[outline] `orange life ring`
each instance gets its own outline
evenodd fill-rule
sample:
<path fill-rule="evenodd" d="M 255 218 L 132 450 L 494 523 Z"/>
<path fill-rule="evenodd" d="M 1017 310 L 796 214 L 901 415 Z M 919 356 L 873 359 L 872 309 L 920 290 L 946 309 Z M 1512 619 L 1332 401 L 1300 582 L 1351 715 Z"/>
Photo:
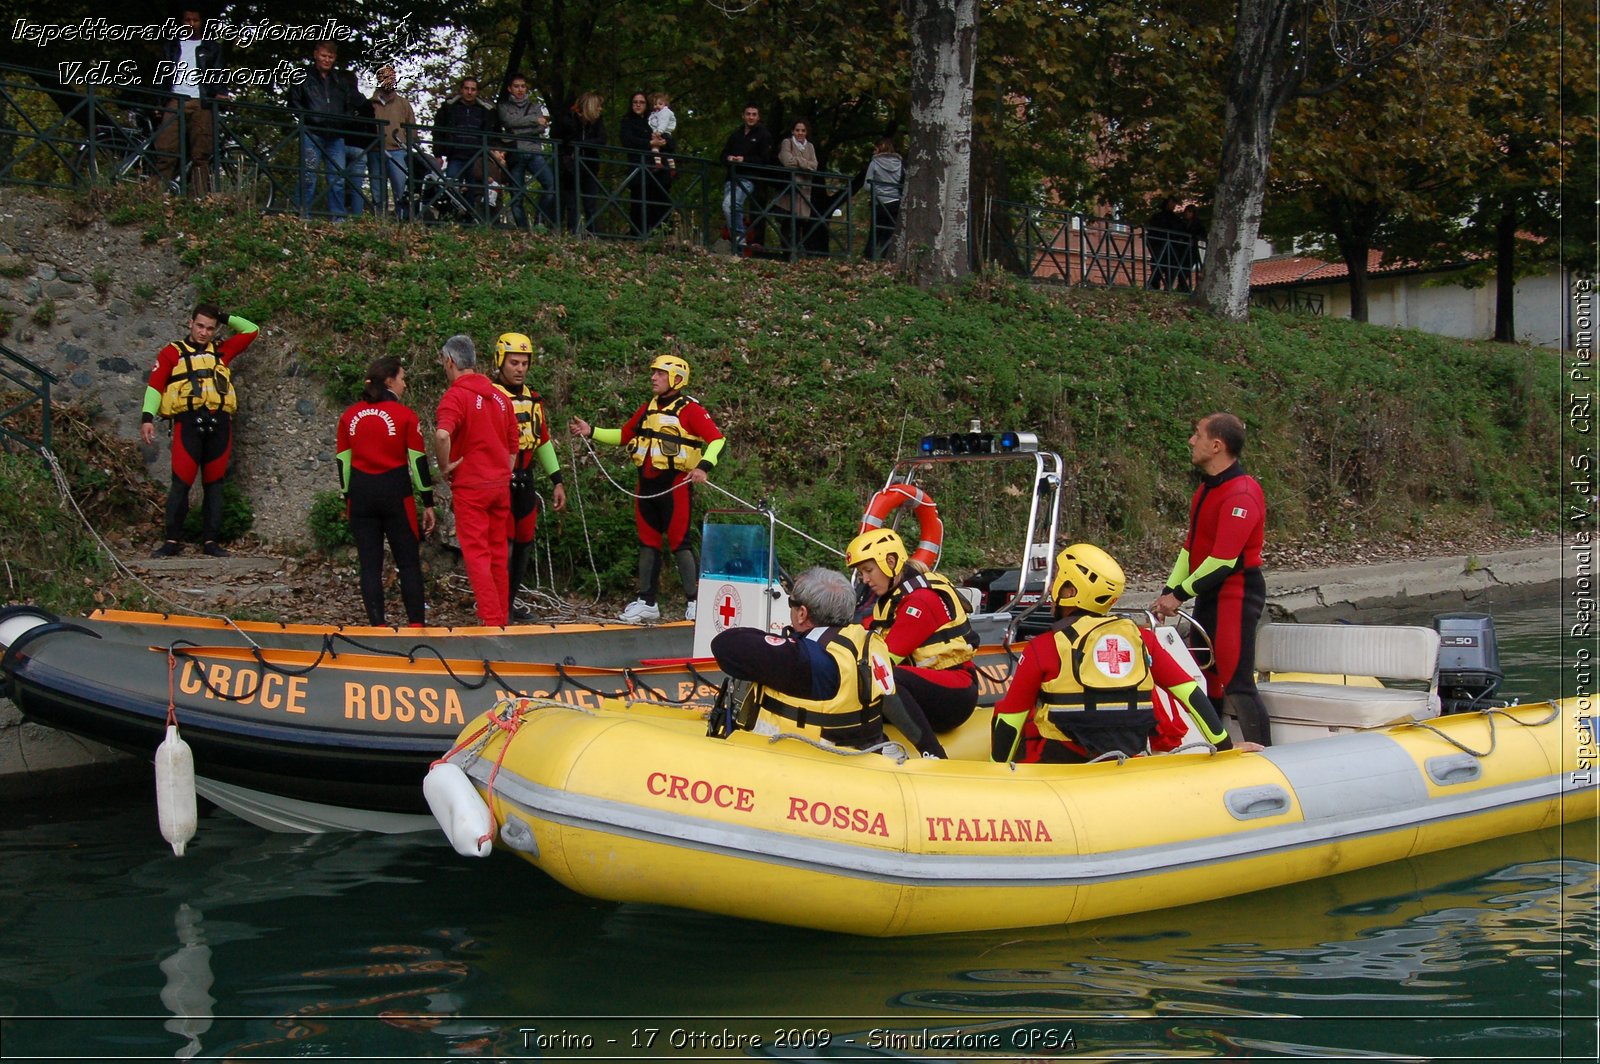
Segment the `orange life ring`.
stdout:
<path fill-rule="evenodd" d="M 869 503 L 858 530 L 858 534 L 884 526 L 893 510 L 908 502 L 913 505 L 919 525 L 919 544 L 910 556 L 932 569 L 937 563 L 942 550 L 943 526 L 935 501 L 924 490 L 916 486 L 897 483 L 889 486 L 875 494 Z"/>

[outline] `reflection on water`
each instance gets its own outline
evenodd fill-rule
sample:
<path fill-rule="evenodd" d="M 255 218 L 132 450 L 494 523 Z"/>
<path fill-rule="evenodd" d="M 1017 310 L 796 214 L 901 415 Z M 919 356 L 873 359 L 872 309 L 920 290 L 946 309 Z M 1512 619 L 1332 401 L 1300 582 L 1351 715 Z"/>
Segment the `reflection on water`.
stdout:
<path fill-rule="evenodd" d="M 243 1060 L 322 1055 L 578 1059 L 754 1055 L 784 1059 L 1116 1056 L 1346 1055 L 1448 1059 L 1594 1055 L 1597 877 L 1594 825 L 1536 833 L 1202 906 L 1058 928 L 882 941 L 821 934 L 650 906 L 601 904 L 571 894 L 514 859 L 467 862 L 428 838 L 270 835 L 223 814 L 208 815 L 184 859 L 169 855 L 143 793 L 14 807 L 0 834 L 0 1044 L 7 1055 Z M 1524 685 L 1511 652 L 1526 636 L 1500 626 L 1508 672 Z M 732 1050 L 709 1044 L 722 1030 L 763 1039 Z M 667 1045 L 701 1035 L 700 1046 Z"/>

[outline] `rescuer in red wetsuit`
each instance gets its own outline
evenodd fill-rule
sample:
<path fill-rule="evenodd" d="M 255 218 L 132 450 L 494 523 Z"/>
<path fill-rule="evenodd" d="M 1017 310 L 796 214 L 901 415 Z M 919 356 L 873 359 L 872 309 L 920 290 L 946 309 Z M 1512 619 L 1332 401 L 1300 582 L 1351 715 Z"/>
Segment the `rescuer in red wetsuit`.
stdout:
<path fill-rule="evenodd" d="M 214 304 L 204 303 L 194 308 L 187 338 L 163 346 L 149 378 L 142 410 L 141 438 L 147 446 L 156 443 L 155 416 L 166 418 L 172 422 L 171 479 L 165 513 L 165 542 L 153 552 L 155 557 L 174 556 L 181 551 L 180 537 L 189 508 L 189 494 L 197 474 L 203 480 L 203 552 L 219 558 L 228 555 L 218 542 L 223 510 L 222 488 L 231 456 L 231 417 L 238 404 L 229 369 L 232 360 L 258 337 L 258 326 L 240 316 L 228 316 L 227 323 L 234 334 L 219 344 L 213 340 L 223 314 Z"/>
<path fill-rule="evenodd" d="M 1261 485 L 1244 471 L 1238 460 L 1245 443 L 1245 426 L 1239 418 L 1229 413 L 1213 413 L 1199 420 L 1190 439 L 1191 460 L 1204 476 L 1192 499 L 1189 528 L 1166 586 L 1149 608 L 1159 618 L 1172 617 L 1187 598 L 1196 598 L 1195 619 L 1211 636 L 1215 654 L 1214 666 L 1207 670 L 1209 695 L 1238 719 L 1243 739 L 1270 746 L 1270 721 L 1256 689 L 1254 664 L 1257 629 L 1265 602 L 1265 584 L 1261 564 L 1266 509 Z"/>
<path fill-rule="evenodd" d="M 511 621 L 531 620 L 532 612 L 513 603 L 520 586 L 537 527 L 539 497 L 534 479 L 535 460 L 552 481 L 552 508 L 558 512 L 565 510 L 566 495 L 558 459 L 550 439 L 547 416 L 541 395 L 527 386 L 526 379 L 533 356 L 532 340 L 523 333 L 504 333 L 496 342 L 493 381 L 510 402 L 518 425 L 519 448 L 512 474 L 510 500 L 511 520 L 508 584 L 512 601 L 507 603 Z"/>
<path fill-rule="evenodd" d="M 518 428 L 510 403 L 488 378 L 475 370 L 475 349 L 470 338 L 459 334 L 448 339 L 440 352 L 449 386 L 437 406 L 434 451 L 441 478 L 450 485 L 457 536 L 481 625 L 503 627 L 508 620 L 509 586 L 507 543 L 510 526 L 510 478 L 518 447 Z"/>
<path fill-rule="evenodd" d="M 1079 543 L 1059 553 L 1050 597 L 1061 615 L 1051 631 L 1035 637 L 1027 644 L 1008 689 L 993 709 L 991 757 L 1000 762 L 1081 763 L 1111 751 L 1130 756 L 1178 748 L 1188 727 L 1173 700 L 1181 701 L 1207 741 L 1225 750 L 1231 744 L 1211 701 L 1149 629 L 1141 629 L 1126 617 L 1107 616 L 1126 586 L 1122 567 L 1097 545 Z"/>
<path fill-rule="evenodd" d="M 351 532 L 358 554 L 360 595 L 370 624 L 385 624 L 383 580 L 384 543 L 386 538 L 396 561 L 407 622 L 416 627 L 425 623 L 425 607 L 419 541 L 433 531 L 435 524 L 431 475 L 416 413 L 400 402 L 406 386 L 404 369 L 396 356 L 384 356 L 370 364 L 361 400 L 346 409 L 338 424 L 336 457 Z M 420 494 L 424 508 L 419 524 L 415 501 Z"/>
<path fill-rule="evenodd" d="M 657 600 L 662 550 L 673 554 L 687 599 L 686 619 L 695 619 L 699 564 L 688 542 L 693 484 L 705 482 L 725 446 L 725 439 L 702 404 L 680 391 L 689 381 L 690 365 L 678 355 L 662 354 L 651 361 L 651 398 L 619 429 L 594 428 L 582 418 L 572 418 L 569 431 L 604 444 L 628 446 L 639 471 L 636 523 L 640 544 L 637 598 L 624 609 L 619 619 L 632 624 L 657 621 L 661 615 Z"/>
<path fill-rule="evenodd" d="M 878 528 L 859 534 L 846 548 L 846 562 L 876 597 L 870 627 L 883 636 L 893 662 L 898 699 L 910 718 L 909 723 L 896 718 L 896 705 L 888 705 L 886 713 L 924 753 L 942 757 L 945 753 L 934 734 L 956 728 L 970 716 L 978 698 L 978 679 L 972 655 L 977 644 L 962 600 L 950 580 L 912 559 L 902 540 L 892 529 Z M 922 734 L 924 722 L 929 730 Z"/>

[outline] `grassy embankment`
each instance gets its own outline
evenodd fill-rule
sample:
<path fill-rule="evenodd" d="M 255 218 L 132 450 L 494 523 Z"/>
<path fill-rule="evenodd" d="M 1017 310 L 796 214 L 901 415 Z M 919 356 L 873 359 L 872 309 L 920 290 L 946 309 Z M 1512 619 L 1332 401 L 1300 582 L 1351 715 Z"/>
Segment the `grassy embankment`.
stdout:
<path fill-rule="evenodd" d="M 923 432 L 962 430 L 975 417 L 988 429 L 1030 429 L 1065 459 L 1061 540 L 1094 539 L 1135 565 L 1167 560 L 1184 521 L 1192 482 L 1185 444 L 1194 415 L 1213 409 L 1237 410 L 1251 426 L 1246 466 L 1262 480 L 1270 503 L 1269 546 L 1426 538 L 1436 531 L 1556 529 L 1559 519 L 1559 363 L 1553 353 L 1302 316 L 1256 312 L 1247 324 L 1218 322 L 1171 295 L 1124 291 L 1049 291 L 1002 278 L 980 278 L 956 292 L 930 296 L 860 264 L 735 261 L 691 249 L 574 242 L 506 232 L 351 224 L 306 226 L 293 218 L 236 217 L 222 208 L 129 200 L 112 209 L 111 220 L 141 227 L 147 242 L 171 242 L 194 269 L 200 294 L 300 339 L 298 361 L 323 375 L 338 401 L 351 399 L 368 360 L 392 352 L 408 359 L 411 406 L 429 412 L 443 382 L 435 355 L 444 337 L 466 331 L 485 351 L 502 330 L 529 332 L 540 352 L 529 381 L 543 392 L 558 427 L 577 413 L 600 425 L 618 425 L 648 393 L 646 367 L 653 353 L 671 347 L 693 364 L 692 386 L 731 440 L 714 480 L 744 500 L 772 500 L 782 519 L 842 547 L 897 452 L 911 453 Z M 1014 553 L 1028 494 L 990 469 L 929 478 L 946 524 L 946 568 L 964 569 Z M 631 502 L 582 465 L 570 512 L 545 519 L 558 567 L 591 589 L 586 530 L 607 591 L 627 588 L 634 566 Z M 827 559 L 819 549 L 791 536 L 780 544 L 789 566 Z M 618 453 L 601 455 L 615 477 L 631 485 L 631 469 Z M 557 444 L 566 466 L 573 459 L 564 431 Z M 701 506 L 728 500 L 703 490 Z"/>

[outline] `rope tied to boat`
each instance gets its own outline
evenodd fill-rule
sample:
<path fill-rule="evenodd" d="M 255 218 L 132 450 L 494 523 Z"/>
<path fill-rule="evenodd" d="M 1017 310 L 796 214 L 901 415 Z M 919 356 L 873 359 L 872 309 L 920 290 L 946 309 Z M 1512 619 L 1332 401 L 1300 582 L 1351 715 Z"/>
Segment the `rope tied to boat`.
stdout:
<path fill-rule="evenodd" d="M 843 747 L 828 741 L 797 733 L 785 732 L 776 732 L 767 737 L 768 744 L 772 745 L 785 740 L 797 741 L 819 750 L 841 756 L 852 757 L 880 754 L 895 760 L 897 764 L 902 764 L 910 758 L 904 747 L 894 740 L 888 740 L 863 748 Z"/>
<path fill-rule="evenodd" d="M 125 563 L 93 525 L 76 500 L 66 475 L 57 457 L 50 448 L 42 448 L 39 453 L 44 457 L 51 471 L 53 480 L 61 497 L 68 503 L 101 552 L 108 558 L 114 569 L 140 587 L 154 600 L 192 611 L 196 615 L 223 621 L 252 647 L 259 647 L 250 635 L 225 613 L 210 613 L 179 602 L 157 590 Z"/>
<path fill-rule="evenodd" d="M 704 481 L 705 486 L 719 492 L 749 511 L 771 516 L 775 524 L 836 556 L 843 557 L 845 552 L 779 519 L 774 515 L 770 506 L 751 503 L 709 479 Z M 659 498 L 681 489 L 686 489 L 690 482 L 686 478 L 678 481 L 667 489 L 651 494 L 641 494 L 619 483 L 604 466 L 590 438 L 586 437 L 581 439 L 588 456 L 605 480 L 623 495 L 641 501 Z"/>
<path fill-rule="evenodd" d="M 1480 760 L 1491 755 L 1497 747 L 1498 739 L 1494 718 L 1502 715 L 1520 726 L 1530 728 L 1546 725 L 1557 719 L 1560 714 L 1559 706 L 1552 700 L 1549 712 L 1537 721 L 1524 721 L 1508 711 L 1513 707 L 1487 707 L 1476 712 L 1487 720 L 1490 739 L 1488 749 L 1482 752 L 1473 749 L 1440 729 L 1428 723 L 1420 721 L 1407 722 L 1400 726 L 1418 728 L 1428 731 L 1462 752 Z"/>

